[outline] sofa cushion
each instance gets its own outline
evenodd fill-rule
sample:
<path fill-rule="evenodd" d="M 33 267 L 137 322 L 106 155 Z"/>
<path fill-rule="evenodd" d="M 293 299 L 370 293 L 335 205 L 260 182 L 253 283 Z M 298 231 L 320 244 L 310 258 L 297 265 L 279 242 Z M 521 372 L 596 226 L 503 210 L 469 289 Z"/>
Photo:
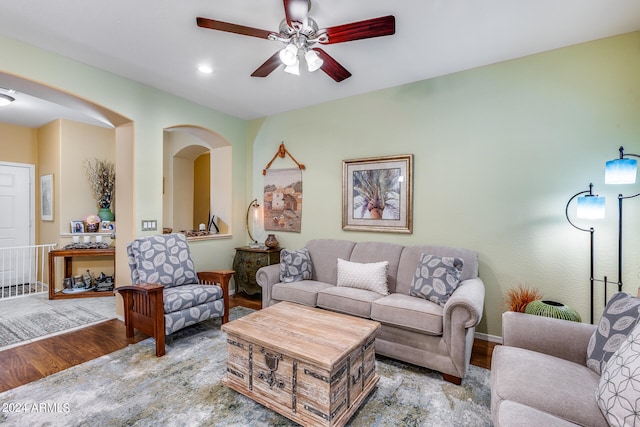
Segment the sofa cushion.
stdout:
<path fill-rule="evenodd" d="M 442 257 L 430 254 L 422 254 L 414 275 L 411 285 L 410 296 L 423 298 L 443 306 L 457 287 L 463 266 L 463 261 L 461 258 L 449 257 Z"/>
<path fill-rule="evenodd" d="M 339 258 L 337 261 L 337 281 L 336 285 L 339 287 L 348 287 L 372 291 L 384 295 L 388 295 L 387 279 L 388 261 L 384 261 L 372 263 L 359 263 L 347 261 Z"/>
<path fill-rule="evenodd" d="M 345 287 L 329 287 L 319 291 L 317 298 L 317 307 L 350 315 L 366 318 L 370 318 L 371 310 L 371 303 L 376 300 L 384 297 L 380 294 L 372 291 L 361 289 Z"/>
<path fill-rule="evenodd" d="M 185 327 L 213 318 L 221 318 L 224 314 L 224 303 L 222 299 L 218 299 L 213 301 L 193 307 L 169 313 L 165 313 L 164 317 L 165 321 L 165 335 L 169 335 Z"/>
<path fill-rule="evenodd" d="M 275 284 L 272 288 L 271 295 L 272 299 L 280 301 L 289 301 L 313 307 L 315 307 L 317 302 L 317 292 L 323 289 L 335 287 L 333 285 L 321 282 L 310 280 L 297 281 L 299 282 L 281 283 Z"/>
<path fill-rule="evenodd" d="M 372 302 L 371 313 L 371 319 L 382 323 L 433 335 L 441 335 L 443 332 L 443 308 L 435 303 L 422 299 L 411 297 L 411 296 L 395 293 L 376 300 Z"/>
<path fill-rule="evenodd" d="M 184 234 L 175 233 L 173 234 L 159 235 L 139 238 L 132 241 L 127 247 L 128 260 L 133 284 L 161 284 L 167 287 L 198 283 L 198 277 L 190 255 L 188 243 Z"/>
<path fill-rule="evenodd" d="M 351 241 L 331 239 L 317 239 L 308 241 L 305 246 L 308 250 L 313 264 L 313 273 L 312 280 L 323 282 L 330 284 L 335 285 L 337 281 L 337 258 L 350 259 L 351 254 L 356 243 Z"/>
<path fill-rule="evenodd" d="M 493 418 L 496 419 L 503 401 L 514 401 L 573 423 L 585 426 L 604 427 L 608 425 L 596 402 L 595 393 L 600 377 L 594 372 L 585 366 L 552 356 L 521 348 L 501 345 L 495 347 L 492 356 L 491 381 Z"/>
<path fill-rule="evenodd" d="M 503 401 L 498 410 L 498 417 L 495 423 L 496 427 L 505 426 L 530 427 L 575 427 L 576 424 L 523 404 L 511 401 Z"/>
<path fill-rule="evenodd" d="M 640 299 L 634 297 L 624 292 L 617 292 L 610 299 L 606 306 L 597 328 L 594 332 L 589 342 L 587 350 L 587 366 L 599 375 L 606 363 L 613 354 L 620 346 L 637 323 L 640 317 Z"/>
<path fill-rule="evenodd" d="M 191 284 L 174 287 L 166 287 L 163 291 L 163 295 L 164 313 L 171 313 L 190 308 L 223 298 L 223 293 L 221 288 L 216 285 L 208 285 Z"/>
<path fill-rule="evenodd" d="M 639 323 L 609 360 L 602 371 L 597 394 L 597 402 L 602 412 L 612 426 L 640 425 L 640 325 Z"/>
<path fill-rule="evenodd" d="M 462 281 L 473 278 L 478 277 L 478 253 L 467 249 L 437 246 L 420 245 L 422 246 L 406 246 L 403 250 L 400 258 L 396 280 L 396 287 L 395 292 L 409 295 L 411 283 L 416 271 L 417 266 L 423 253 L 431 254 L 439 256 L 444 256 L 460 258 L 463 260 L 463 267 L 460 279 Z"/>
<path fill-rule="evenodd" d="M 280 253 L 280 281 L 286 283 L 304 280 L 310 280 L 312 277 L 312 273 L 313 269 L 311 259 L 307 248 L 302 248 L 297 250 L 291 251 L 284 249 Z"/>

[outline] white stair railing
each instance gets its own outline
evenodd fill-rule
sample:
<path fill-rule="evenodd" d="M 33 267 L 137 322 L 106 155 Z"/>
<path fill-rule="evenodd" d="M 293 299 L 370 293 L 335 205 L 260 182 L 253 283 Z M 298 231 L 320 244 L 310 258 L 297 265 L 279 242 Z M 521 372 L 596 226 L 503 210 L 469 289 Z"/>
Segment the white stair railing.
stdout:
<path fill-rule="evenodd" d="M 48 290 L 48 285 L 45 281 L 46 273 L 48 269 L 48 254 L 57 244 L 44 244 L 40 245 L 13 247 L 8 247 L 0 248 L 0 300 L 3 300 L 47 292 Z"/>

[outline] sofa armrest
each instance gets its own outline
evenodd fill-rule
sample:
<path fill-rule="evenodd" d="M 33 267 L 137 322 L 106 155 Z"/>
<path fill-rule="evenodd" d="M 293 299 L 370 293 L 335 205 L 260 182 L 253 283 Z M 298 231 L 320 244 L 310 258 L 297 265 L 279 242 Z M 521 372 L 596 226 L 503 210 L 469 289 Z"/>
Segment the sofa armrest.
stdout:
<path fill-rule="evenodd" d="M 503 344 L 505 345 L 523 348 L 557 357 L 583 365 L 586 365 L 587 346 L 596 326 L 594 325 L 516 312 L 506 312 L 502 314 Z"/>
<path fill-rule="evenodd" d="M 266 266 L 259 269 L 256 274 L 256 279 L 257 283 L 262 289 L 262 308 L 265 308 L 270 305 L 271 299 L 271 292 L 273 285 L 274 285 L 280 282 L 280 264 L 271 264 L 273 265 Z"/>
<path fill-rule="evenodd" d="M 482 317 L 484 304 L 485 290 L 484 284 L 478 276 L 474 278 L 465 280 L 460 283 L 445 305 L 443 311 L 443 330 L 446 331 L 452 320 L 452 313 L 461 309 L 466 312 L 465 318 L 463 322 L 464 329 L 475 327 L 480 321 Z"/>

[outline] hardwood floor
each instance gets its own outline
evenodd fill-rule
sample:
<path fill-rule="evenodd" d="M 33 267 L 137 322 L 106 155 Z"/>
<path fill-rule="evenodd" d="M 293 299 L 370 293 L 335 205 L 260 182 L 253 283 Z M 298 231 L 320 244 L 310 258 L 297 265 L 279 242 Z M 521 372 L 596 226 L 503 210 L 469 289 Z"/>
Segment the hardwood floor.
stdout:
<path fill-rule="evenodd" d="M 114 319 L 96 325 L 9 349 L 0 352 L 0 392 L 5 391 L 36 380 L 115 351 L 125 347 L 130 344 L 145 340 L 147 336 L 137 331 L 133 339 L 126 339 L 124 325 L 120 320 Z M 476 340 L 472 351 L 471 364 L 485 368 L 490 369 L 492 351 L 495 344 L 487 341 Z M 230 307 L 242 306 L 254 309 L 261 309 L 261 302 L 259 297 L 241 295 L 230 297 Z"/>

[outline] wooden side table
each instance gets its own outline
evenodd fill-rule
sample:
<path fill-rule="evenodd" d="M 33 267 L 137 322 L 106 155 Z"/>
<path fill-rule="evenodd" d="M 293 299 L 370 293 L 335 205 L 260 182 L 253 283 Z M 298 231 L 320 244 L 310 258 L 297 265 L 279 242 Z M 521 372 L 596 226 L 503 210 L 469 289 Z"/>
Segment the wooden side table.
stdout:
<path fill-rule="evenodd" d="M 236 287 L 236 292 L 241 290 L 250 295 L 261 292 L 261 287 L 257 284 L 256 277 L 257 270 L 262 267 L 278 263 L 280 262 L 280 252 L 283 248 L 253 248 L 246 246 L 244 247 L 237 247 L 233 263 L 234 276 Z"/>
<path fill-rule="evenodd" d="M 55 285 L 55 258 L 62 257 L 64 261 L 64 277 L 70 277 L 72 274 L 72 259 L 75 257 L 109 257 L 114 259 L 114 271 L 115 269 L 115 248 L 110 247 L 105 249 L 67 249 L 51 250 L 48 255 L 49 269 L 49 299 L 79 298 L 90 297 L 100 297 L 113 296 L 115 291 L 105 292 L 96 292 L 92 291 L 76 294 L 65 294 L 56 292 Z M 115 270 L 114 275 L 115 278 Z"/>

